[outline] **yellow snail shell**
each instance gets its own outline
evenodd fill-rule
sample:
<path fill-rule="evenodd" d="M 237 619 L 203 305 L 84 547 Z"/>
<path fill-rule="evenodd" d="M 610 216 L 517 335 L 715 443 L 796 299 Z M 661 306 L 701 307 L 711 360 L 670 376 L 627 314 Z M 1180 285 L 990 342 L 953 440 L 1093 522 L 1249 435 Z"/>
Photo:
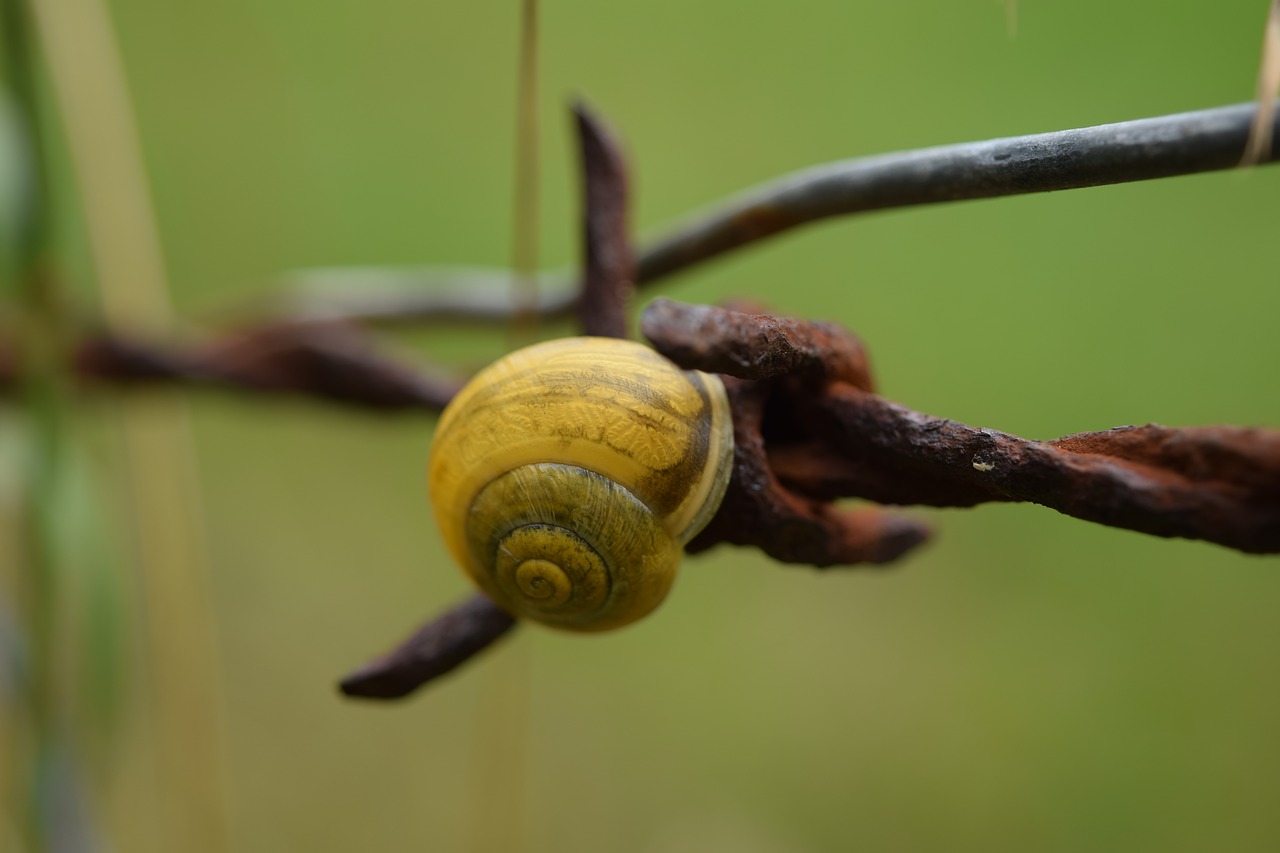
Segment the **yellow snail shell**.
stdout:
<path fill-rule="evenodd" d="M 599 631 L 626 625 L 658 607 L 672 585 L 684 545 L 705 526 L 721 503 L 731 471 L 733 432 L 726 394 L 718 376 L 682 369 L 641 344 L 609 338 L 573 338 L 546 342 L 514 352 L 481 371 L 449 404 L 439 422 L 429 461 L 429 486 L 437 522 L 450 553 L 483 592 L 514 615 L 573 631 Z"/>

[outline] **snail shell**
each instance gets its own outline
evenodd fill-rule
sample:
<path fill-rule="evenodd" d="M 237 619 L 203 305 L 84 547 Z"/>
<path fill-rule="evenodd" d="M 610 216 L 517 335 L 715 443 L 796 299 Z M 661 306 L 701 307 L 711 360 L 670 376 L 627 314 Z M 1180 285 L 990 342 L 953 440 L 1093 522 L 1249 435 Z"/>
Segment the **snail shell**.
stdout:
<path fill-rule="evenodd" d="M 568 630 L 597 631 L 618 627 L 644 616 L 660 604 L 673 583 L 684 544 L 705 526 L 720 504 L 729 478 L 733 449 L 732 422 L 723 385 L 715 375 L 682 370 L 654 351 L 634 342 L 604 338 L 574 338 L 546 342 L 514 352 L 481 371 L 448 405 L 439 423 L 429 461 L 429 486 L 438 526 L 453 557 L 484 592 L 512 614 Z"/>

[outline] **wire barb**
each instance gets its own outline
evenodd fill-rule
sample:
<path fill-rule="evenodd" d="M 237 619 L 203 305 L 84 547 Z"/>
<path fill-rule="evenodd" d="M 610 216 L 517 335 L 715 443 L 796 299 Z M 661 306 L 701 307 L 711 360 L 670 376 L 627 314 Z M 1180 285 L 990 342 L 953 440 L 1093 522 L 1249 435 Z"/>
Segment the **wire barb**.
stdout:
<path fill-rule="evenodd" d="M 514 626 L 516 620 L 483 595 L 476 595 L 424 625 L 392 650 L 343 678 L 339 685 L 341 692 L 350 697 L 374 699 L 397 699 L 408 695 L 427 682 L 443 676 L 497 641 Z"/>
<path fill-rule="evenodd" d="M 599 119 L 581 102 L 572 107 L 582 155 L 583 189 L 584 278 L 577 315 L 584 331 L 587 335 L 627 338 L 627 306 L 634 276 L 634 264 L 627 224 L 628 189 L 627 168 L 618 144 Z"/>

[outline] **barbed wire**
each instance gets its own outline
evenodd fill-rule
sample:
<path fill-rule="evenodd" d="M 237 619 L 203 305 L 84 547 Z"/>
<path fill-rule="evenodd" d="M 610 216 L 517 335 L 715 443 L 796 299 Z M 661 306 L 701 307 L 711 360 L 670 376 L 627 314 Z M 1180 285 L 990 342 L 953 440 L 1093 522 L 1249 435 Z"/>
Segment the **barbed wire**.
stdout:
<path fill-rule="evenodd" d="M 836 324 L 778 318 L 761 311 L 686 305 L 658 299 L 643 317 L 643 334 L 678 365 L 723 374 L 736 429 L 734 466 L 725 500 L 709 525 L 687 548 L 695 552 L 723 543 L 756 547 L 781 561 L 821 566 L 890 563 L 928 539 L 930 530 L 915 519 L 877 508 L 841 510 L 837 498 L 858 497 L 892 505 L 969 506 L 992 501 L 1030 501 L 1091 521 L 1159 536 L 1201 539 L 1251 553 L 1280 553 L 1280 431 L 1231 427 L 1171 428 L 1148 424 L 1037 442 L 918 413 L 877 395 L 862 344 Z M 624 336 L 629 290 L 780 232 L 829 217 L 902 206 L 1099 185 L 1226 168 L 1237 164 L 1257 106 L 1250 104 L 1092 128 L 924 150 L 816 167 L 747 192 L 633 255 L 626 228 L 627 179 L 621 152 L 597 120 L 581 107 L 576 111 L 584 166 L 584 268 L 582 290 L 548 296 L 539 305 L 544 314 L 576 309 L 587 334 Z M 178 383 L 265 394 L 301 395 L 344 406 L 437 413 L 462 384 L 438 370 L 389 356 L 359 322 L 459 317 L 501 322 L 517 315 L 505 275 L 502 300 L 481 288 L 459 299 L 432 294 L 399 301 L 296 304 L 285 314 L 193 344 L 130 340 L 85 331 L 70 357 L 76 375 L 99 386 Z M 515 620 L 481 595 L 426 623 L 399 645 L 342 681 L 344 693 L 369 698 L 397 698 L 456 667 L 508 632 Z M 22 372 L 21 354 L 14 343 L 0 339 L 0 393 L 15 386 Z"/>
<path fill-rule="evenodd" d="M 660 351 L 682 367 L 720 373 L 728 392 L 734 428 L 734 456 L 727 492 L 714 518 L 686 548 L 692 553 L 723 544 L 756 547 L 778 561 L 823 567 L 891 563 L 927 540 L 931 530 L 917 519 L 877 508 L 843 510 L 834 503 L 842 497 L 859 497 L 893 505 L 970 506 L 989 501 L 1035 502 L 1079 518 L 1160 536 L 1202 539 L 1253 553 L 1280 552 L 1280 431 L 1226 427 L 1178 429 L 1147 425 L 1039 442 L 924 415 L 878 396 L 864 347 L 854 335 L 836 324 L 777 318 L 761 312 L 686 305 L 659 298 L 645 311 L 641 331 Z M 587 334 L 622 335 L 633 260 L 625 227 L 626 178 L 619 150 L 589 114 L 577 113 L 586 179 L 584 286 L 578 314 Z M 350 697 L 398 699 L 453 669 L 506 634 L 516 621 L 483 595 L 477 595 L 423 625 L 403 642 L 342 680 L 339 688 Z M 713 246 L 717 239 L 697 238 L 690 245 Z"/>
<path fill-rule="evenodd" d="M 799 227 L 831 218 L 903 207 L 1126 183 L 1239 167 L 1259 106 L 1251 103 L 1082 128 L 960 144 L 834 162 L 788 174 L 709 206 L 636 250 L 635 286 L 649 285 L 714 258 Z M 292 294 L 277 305 L 280 312 L 301 318 L 396 324 L 447 322 L 507 323 L 517 311 L 509 299 L 511 272 L 497 269 L 356 269 L 328 268 L 292 273 Z M 583 290 L 570 271 L 544 272 L 537 309 L 545 318 L 572 315 Z M 1267 148 L 1258 151 L 1258 165 L 1280 159 L 1280 115 L 1272 115 L 1275 131 Z"/>

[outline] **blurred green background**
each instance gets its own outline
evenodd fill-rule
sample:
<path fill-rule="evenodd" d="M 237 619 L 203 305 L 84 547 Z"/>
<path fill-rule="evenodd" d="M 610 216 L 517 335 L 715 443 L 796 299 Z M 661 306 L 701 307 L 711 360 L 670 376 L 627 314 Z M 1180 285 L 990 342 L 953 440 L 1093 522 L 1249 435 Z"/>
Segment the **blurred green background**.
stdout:
<path fill-rule="evenodd" d="M 190 395 L 208 544 L 235 850 L 811 851 L 818 850 L 1273 850 L 1280 836 L 1280 567 L 1277 560 L 1093 526 L 1032 505 L 917 513 L 937 525 L 937 541 L 893 570 L 813 572 L 728 547 L 689 561 L 673 595 L 656 615 L 618 634 L 582 638 L 531 628 L 406 703 L 380 707 L 339 699 L 334 680 L 467 592 L 430 523 L 423 472 L 434 421 L 417 415 L 374 416 L 307 403 L 199 393 Z M 1139 422 L 1280 426 L 1277 246 L 1280 170 L 1275 168 L 895 212 L 811 226 L 663 283 L 652 290 L 692 302 L 750 295 L 787 314 L 836 320 L 857 330 L 869 343 L 884 393 L 919 410 L 1037 438 Z M 634 223 L 641 236 L 743 187 L 819 161 L 1095 124 L 1247 101 L 1253 95 L 1266 4 L 1019 3 L 1013 35 L 1002 2 L 595 3 L 543 2 L 543 263 L 556 268 L 576 258 L 577 183 L 565 101 L 584 95 L 625 139 L 634 167 Z M 112 1 L 176 300 L 190 330 L 226 325 L 288 269 L 324 265 L 506 264 L 509 260 L 517 3 Z M 137 780 L 151 725 L 140 698 L 126 703 L 113 758 L 98 778 L 98 813 L 121 850 L 165 849 L 152 824 L 165 799 Z M 469 370 L 508 346 L 501 331 L 451 330 L 401 341 L 406 348 Z M 81 236 L 69 219 L 62 251 L 82 282 L 92 282 Z"/>

